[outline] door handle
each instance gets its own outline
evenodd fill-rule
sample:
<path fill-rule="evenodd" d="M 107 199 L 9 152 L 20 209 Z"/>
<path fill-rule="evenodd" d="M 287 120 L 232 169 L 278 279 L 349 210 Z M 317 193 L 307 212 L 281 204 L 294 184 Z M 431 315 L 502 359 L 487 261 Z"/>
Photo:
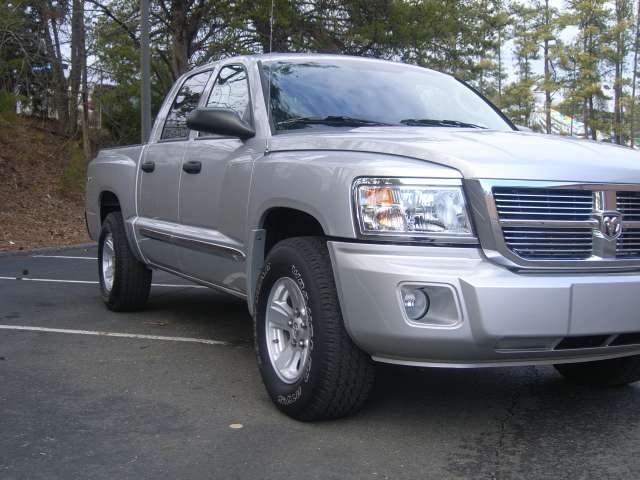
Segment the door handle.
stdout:
<path fill-rule="evenodd" d="M 189 161 L 184 163 L 182 167 L 185 172 L 191 174 L 199 174 L 202 168 L 202 163 L 199 161 Z"/>
<path fill-rule="evenodd" d="M 155 167 L 155 162 L 153 161 L 146 161 L 142 163 L 141 168 L 144 172 L 150 173 L 154 171 Z"/>

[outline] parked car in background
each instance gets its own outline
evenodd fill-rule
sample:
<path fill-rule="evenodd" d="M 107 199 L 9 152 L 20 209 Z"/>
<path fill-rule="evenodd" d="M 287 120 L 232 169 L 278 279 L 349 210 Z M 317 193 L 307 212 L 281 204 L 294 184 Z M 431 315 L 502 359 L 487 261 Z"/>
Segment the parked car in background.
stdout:
<path fill-rule="evenodd" d="M 372 389 L 375 362 L 427 367 L 472 367 L 551 364 L 568 379 L 601 386 L 620 385 L 640 380 L 640 165 L 637 152 L 620 147 L 519 131 L 499 110 L 470 87 L 448 75 L 413 66 L 370 59 L 315 55 L 261 55 L 233 58 L 198 68 L 179 79 L 167 96 L 147 144 L 102 150 L 88 168 L 86 209 L 89 233 L 99 242 L 99 285 L 108 308 L 118 311 L 142 308 L 147 300 L 153 269 L 164 270 L 246 300 L 254 320 L 256 349 L 261 376 L 274 403 L 287 414 L 302 421 L 338 417 L 358 411 Z"/>

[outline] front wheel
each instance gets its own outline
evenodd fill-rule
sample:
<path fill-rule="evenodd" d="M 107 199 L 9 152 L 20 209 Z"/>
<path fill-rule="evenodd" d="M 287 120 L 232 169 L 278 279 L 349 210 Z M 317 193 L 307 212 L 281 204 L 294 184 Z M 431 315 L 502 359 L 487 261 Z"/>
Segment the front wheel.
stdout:
<path fill-rule="evenodd" d="M 339 304 L 326 242 L 318 237 L 299 237 L 281 241 L 270 251 L 258 284 L 254 318 L 256 349 L 261 376 L 272 400 L 281 411 L 294 418 L 307 421 L 341 417 L 356 412 L 364 403 L 372 387 L 374 376 L 374 367 L 369 356 L 355 345 L 345 330 Z"/>
<path fill-rule="evenodd" d="M 131 311 L 140 309 L 146 305 L 151 285 L 152 272 L 143 263 L 136 259 L 128 243 L 121 212 L 112 212 L 105 218 L 100 235 L 98 245 L 98 264 L 100 288 L 103 300 L 109 309 L 115 311 Z"/>
<path fill-rule="evenodd" d="M 561 364 L 555 365 L 556 370 L 567 379 L 583 384 L 604 387 L 611 387 L 620 386 L 640 381 L 640 355 L 624 357 L 597 361 L 579 363 Z"/>

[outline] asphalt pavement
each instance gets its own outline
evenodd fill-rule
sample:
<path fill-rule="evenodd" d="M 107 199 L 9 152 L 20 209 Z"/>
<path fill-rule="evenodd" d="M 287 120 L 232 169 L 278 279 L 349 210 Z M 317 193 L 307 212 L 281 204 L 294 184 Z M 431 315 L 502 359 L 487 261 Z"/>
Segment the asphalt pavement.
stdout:
<path fill-rule="evenodd" d="M 111 313 L 102 305 L 97 284 L 96 248 L 90 247 L 0 255 L 0 479 L 352 479 L 635 479 L 640 477 L 640 386 L 603 390 L 567 384 L 550 366 L 474 370 L 426 369 L 380 366 L 375 390 L 364 410 L 352 418 L 306 425 L 288 418 L 273 407 L 260 381 L 251 343 L 252 322 L 242 301 L 156 271 L 148 308 L 143 312 L 124 314 Z"/>

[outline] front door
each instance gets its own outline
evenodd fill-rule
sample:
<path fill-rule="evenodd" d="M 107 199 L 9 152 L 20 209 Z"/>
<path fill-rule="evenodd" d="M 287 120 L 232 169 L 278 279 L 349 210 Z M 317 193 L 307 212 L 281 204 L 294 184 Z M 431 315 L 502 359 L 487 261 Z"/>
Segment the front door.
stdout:
<path fill-rule="evenodd" d="M 245 262 L 246 213 L 253 160 L 264 151 L 258 141 L 250 139 L 245 141 L 206 134 L 198 134 L 188 147 L 183 162 L 183 170 L 180 182 L 179 205 L 179 221 L 182 226 L 183 239 L 178 241 L 181 267 L 185 273 L 235 292 L 245 293 L 246 289 Z M 252 124 L 249 87 L 246 68 L 242 65 L 231 64 L 221 67 L 204 106 L 232 109 L 246 122 Z"/>
<path fill-rule="evenodd" d="M 145 148 L 139 166 L 138 185 L 138 216 L 135 227 L 142 253 L 149 261 L 157 265 L 174 269 L 179 267 L 178 255 L 172 241 L 172 233 L 178 226 L 178 203 L 179 181 L 183 158 L 188 144 L 189 130 L 186 125 L 186 117 L 197 105 L 212 71 L 204 71 L 186 78 L 176 93 L 166 114 L 161 131 L 155 132 L 158 138 L 152 140 Z"/>

